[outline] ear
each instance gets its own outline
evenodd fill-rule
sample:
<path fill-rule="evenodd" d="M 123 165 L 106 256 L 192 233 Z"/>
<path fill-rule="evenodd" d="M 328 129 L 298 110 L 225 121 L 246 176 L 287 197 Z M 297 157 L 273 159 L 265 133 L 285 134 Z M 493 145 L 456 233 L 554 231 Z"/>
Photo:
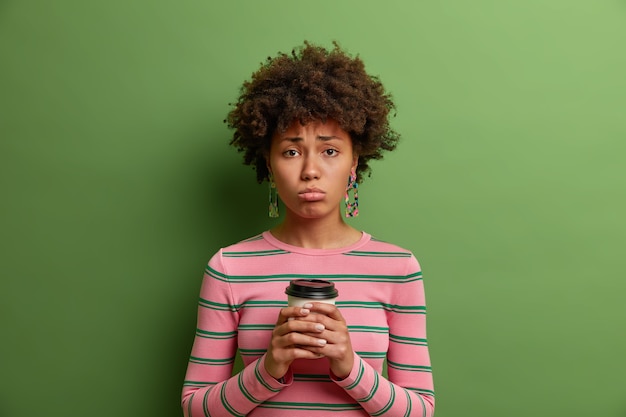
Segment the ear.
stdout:
<path fill-rule="evenodd" d="M 356 153 L 353 157 L 353 162 L 351 168 L 352 171 L 356 171 L 356 169 L 358 166 L 358 161 L 359 157 Z"/>
<path fill-rule="evenodd" d="M 268 175 L 267 179 L 269 180 L 271 179 L 273 174 L 271 166 L 269 157 L 267 155 L 265 158 L 266 163 L 266 167 L 268 171 Z"/>

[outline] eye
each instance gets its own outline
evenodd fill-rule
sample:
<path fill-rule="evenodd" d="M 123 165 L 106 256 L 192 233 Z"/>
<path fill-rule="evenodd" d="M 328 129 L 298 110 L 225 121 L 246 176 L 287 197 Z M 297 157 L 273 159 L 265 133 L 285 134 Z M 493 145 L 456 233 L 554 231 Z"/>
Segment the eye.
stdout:
<path fill-rule="evenodd" d="M 283 155 L 287 157 L 294 157 L 298 155 L 299 154 L 298 151 L 297 151 L 293 149 L 290 149 L 283 152 Z"/>
<path fill-rule="evenodd" d="M 338 154 L 338 151 L 336 149 L 330 148 L 324 151 L 324 153 L 328 156 L 334 156 Z"/>

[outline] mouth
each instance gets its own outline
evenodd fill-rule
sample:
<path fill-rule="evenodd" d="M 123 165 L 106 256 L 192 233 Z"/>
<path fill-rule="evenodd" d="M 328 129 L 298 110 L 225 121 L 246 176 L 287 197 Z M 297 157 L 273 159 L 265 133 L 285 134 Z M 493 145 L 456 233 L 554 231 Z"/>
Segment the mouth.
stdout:
<path fill-rule="evenodd" d="M 322 200 L 325 196 L 325 192 L 319 189 L 315 188 L 308 188 L 298 193 L 298 196 L 301 200 L 309 202 Z"/>

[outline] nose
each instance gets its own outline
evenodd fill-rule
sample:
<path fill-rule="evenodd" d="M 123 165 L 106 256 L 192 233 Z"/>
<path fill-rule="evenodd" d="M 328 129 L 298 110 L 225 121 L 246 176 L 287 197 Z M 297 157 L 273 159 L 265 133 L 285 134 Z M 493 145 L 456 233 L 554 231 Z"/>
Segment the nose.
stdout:
<path fill-rule="evenodd" d="M 319 179 L 320 173 L 319 167 L 316 162 L 314 157 L 308 156 L 303 159 L 303 165 L 301 174 L 301 178 L 306 181 L 314 180 L 315 179 Z"/>

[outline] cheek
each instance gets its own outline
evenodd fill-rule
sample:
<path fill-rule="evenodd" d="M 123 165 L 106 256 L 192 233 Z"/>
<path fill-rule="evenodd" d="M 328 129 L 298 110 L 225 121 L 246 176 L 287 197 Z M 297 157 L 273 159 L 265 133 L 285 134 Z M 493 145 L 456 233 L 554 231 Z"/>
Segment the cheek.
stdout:
<path fill-rule="evenodd" d="M 274 181 L 276 185 L 279 195 L 282 191 L 283 193 L 297 186 L 297 179 L 287 171 L 283 169 L 274 172 Z"/>

